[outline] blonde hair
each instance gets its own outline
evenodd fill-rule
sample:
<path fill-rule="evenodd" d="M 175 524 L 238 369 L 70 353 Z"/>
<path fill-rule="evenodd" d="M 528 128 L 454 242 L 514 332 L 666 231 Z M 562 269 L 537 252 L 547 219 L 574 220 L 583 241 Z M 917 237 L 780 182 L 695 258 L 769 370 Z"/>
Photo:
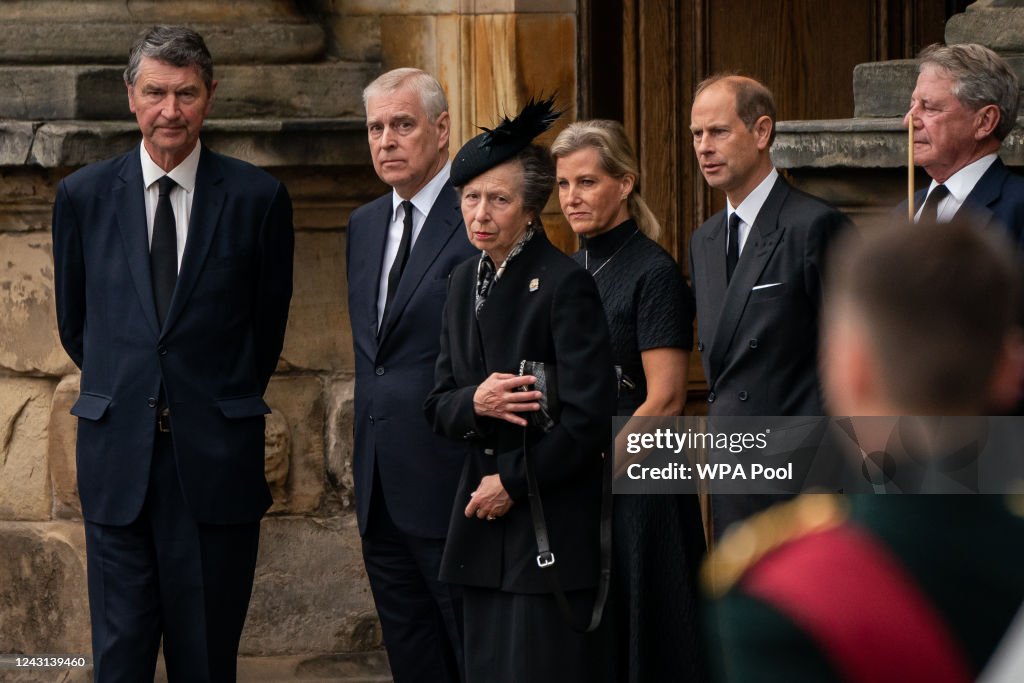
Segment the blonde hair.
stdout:
<path fill-rule="evenodd" d="M 586 148 L 592 148 L 598 151 L 601 165 L 604 171 L 617 178 L 627 175 L 634 176 L 634 187 L 627 200 L 628 212 L 643 233 L 652 239 L 657 239 L 661 232 L 661 224 L 655 216 L 639 193 L 640 178 L 638 161 L 622 124 L 614 120 L 595 119 L 572 123 L 558 135 L 551 147 L 551 155 L 556 160 Z"/>

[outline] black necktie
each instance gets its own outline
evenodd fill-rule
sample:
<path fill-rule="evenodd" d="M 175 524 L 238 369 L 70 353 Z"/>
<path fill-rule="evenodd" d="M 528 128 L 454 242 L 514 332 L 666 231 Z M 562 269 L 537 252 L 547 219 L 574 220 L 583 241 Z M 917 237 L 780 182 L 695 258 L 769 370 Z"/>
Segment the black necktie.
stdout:
<path fill-rule="evenodd" d="M 738 261 L 739 255 L 739 237 L 738 232 L 740 220 L 738 213 L 733 212 L 729 219 L 728 229 L 729 227 L 726 266 L 727 283 L 730 281 Z"/>
<path fill-rule="evenodd" d="M 929 193 L 917 222 L 923 222 L 934 223 L 937 219 L 938 204 L 950 194 L 947 187 L 943 184 L 939 184 Z"/>
<path fill-rule="evenodd" d="M 172 189 L 177 186 L 174 180 L 165 175 L 158 180 L 159 195 L 154 220 L 150 255 L 152 283 L 158 319 L 162 325 L 166 317 L 174 290 L 178 271 L 177 252 L 176 221 L 169 195 Z"/>
<path fill-rule="evenodd" d="M 396 292 L 409 256 L 413 230 L 413 204 L 409 201 L 403 201 L 402 206 L 404 210 L 404 226 L 397 253 L 388 276 L 384 313 L 382 317 L 382 326 L 387 317 L 388 311 Z"/>

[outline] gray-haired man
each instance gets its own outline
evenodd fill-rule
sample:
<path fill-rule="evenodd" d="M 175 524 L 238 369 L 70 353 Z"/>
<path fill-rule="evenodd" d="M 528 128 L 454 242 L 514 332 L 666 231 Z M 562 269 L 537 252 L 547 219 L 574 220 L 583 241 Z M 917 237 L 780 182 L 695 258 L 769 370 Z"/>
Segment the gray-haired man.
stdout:
<path fill-rule="evenodd" d="M 86 166 L 60 183 L 52 215 L 58 326 L 64 347 L 81 370 L 81 394 L 71 412 L 78 417 L 78 485 L 85 521 L 95 677 L 96 681 L 152 681 L 161 640 L 170 681 L 234 681 L 237 651 L 253 581 L 261 518 L 272 501 L 264 476 L 264 394 L 282 347 L 291 293 L 293 240 L 292 207 L 285 187 L 265 172 L 243 162 L 214 153 L 198 142 L 216 88 L 211 57 L 200 34 L 183 27 L 157 26 L 133 45 L 125 75 L 129 106 L 142 132 L 142 144 L 124 155 Z"/>
<path fill-rule="evenodd" d="M 915 220 L 947 222 L 959 214 L 981 224 L 997 223 L 1007 230 L 1019 249 L 1024 242 L 1024 179 L 1011 173 L 997 156 L 1002 142 L 1016 124 L 1020 93 L 1018 78 L 1003 59 L 990 49 L 976 44 L 934 45 L 922 50 L 920 70 L 906 119 L 914 124 L 914 156 L 916 164 L 924 168 L 933 181 L 915 196 Z"/>

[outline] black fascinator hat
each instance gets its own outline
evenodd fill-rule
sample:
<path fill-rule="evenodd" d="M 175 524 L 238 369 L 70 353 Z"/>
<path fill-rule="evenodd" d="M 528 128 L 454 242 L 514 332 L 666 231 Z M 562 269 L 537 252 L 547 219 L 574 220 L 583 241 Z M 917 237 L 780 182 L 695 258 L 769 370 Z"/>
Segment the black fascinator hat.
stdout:
<path fill-rule="evenodd" d="M 484 132 L 467 142 L 457 153 L 451 168 L 451 182 L 453 186 L 460 187 L 481 174 L 507 161 L 529 145 L 539 135 L 549 129 L 553 122 L 563 113 L 554 109 L 555 95 L 539 102 L 532 98 L 515 119 L 504 118 L 493 130 L 481 127 Z"/>

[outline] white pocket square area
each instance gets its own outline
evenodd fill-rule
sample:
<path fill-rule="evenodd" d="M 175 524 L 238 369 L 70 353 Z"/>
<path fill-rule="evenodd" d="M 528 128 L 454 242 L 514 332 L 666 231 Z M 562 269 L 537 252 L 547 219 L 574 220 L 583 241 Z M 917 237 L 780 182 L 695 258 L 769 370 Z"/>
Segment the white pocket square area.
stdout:
<path fill-rule="evenodd" d="M 779 286 L 783 283 L 780 282 L 773 283 L 765 284 L 754 286 L 751 291 L 755 291 L 769 288 Z"/>

